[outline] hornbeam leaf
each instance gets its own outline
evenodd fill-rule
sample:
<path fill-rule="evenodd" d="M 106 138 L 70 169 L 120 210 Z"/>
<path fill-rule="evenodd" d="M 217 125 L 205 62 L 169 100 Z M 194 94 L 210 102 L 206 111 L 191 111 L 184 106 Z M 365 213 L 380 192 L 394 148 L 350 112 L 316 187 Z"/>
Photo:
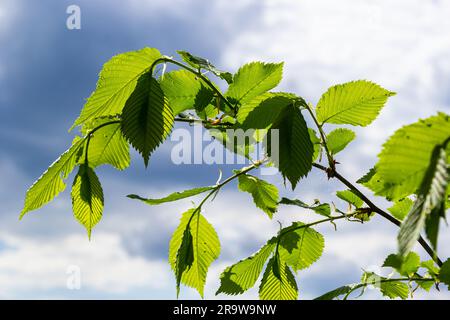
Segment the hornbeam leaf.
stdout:
<path fill-rule="evenodd" d="M 334 86 L 330 88 L 323 94 L 318 103 L 316 111 L 318 120 L 322 124 L 326 123 L 343 124 L 348 124 L 358 126 L 366 126 L 372 122 L 377 116 L 389 97 L 396 94 L 387 90 L 374 83 L 364 80 L 360 80 Z"/>
<path fill-rule="evenodd" d="M 450 259 L 447 259 L 443 264 L 439 272 L 439 280 L 443 283 L 447 285 L 449 290 L 450 290 Z"/>
<path fill-rule="evenodd" d="M 238 111 L 237 118 L 238 122 L 241 123 L 241 128 L 245 130 L 248 129 L 268 129 L 275 121 L 284 108 L 289 105 L 301 99 L 292 94 L 286 93 L 265 93 L 260 95 L 241 106 Z"/>
<path fill-rule="evenodd" d="M 86 228 L 89 239 L 91 236 L 91 232 L 94 226 L 101 220 L 104 203 L 103 191 L 99 180 L 92 168 L 85 164 L 79 166 L 79 170 L 74 180 L 71 193 L 72 199 L 72 207 L 75 218 Z"/>
<path fill-rule="evenodd" d="M 272 219 L 274 213 L 277 211 L 277 207 L 279 198 L 279 193 L 277 188 L 273 185 L 252 175 L 243 174 L 238 177 L 238 186 L 241 191 L 247 192 L 251 194 L 254 202 L 257 207 L 261 209 Z"/>
<path fill-rule="evenodd" d="M 309 227 L 302 227 L 305 225 L 300 222 L 295 222 L 290 226 L 280 231 L 281 237 L 279 244 L 279 250 L 281 259 L 295 271 L 307 268 L 310 266 L 320 258 L 323 252 L 324 246 L 324 239 L 321 234 Z"/>
<path fill-rule="evenodd" d="M 447 168 L 447 155 L 442 145 L 437 145 L 433 151 L 430 163 L 418 193 L 417 198 L 411 210 L 403 222 L 400 229 L 398 236 L 399 253 L 403 256 L 410 251 L 419 237 L 420 233 L 426 223 L 431 223 L 426 219 L 430 216 L 437 215 L 438 219 L 445 214 L 445 197 L 449 178 Z M 431 241 L 432 245 L 436 248 L 437 243 L 437 228 L 434 234 L 427 234 Z M 437 223 L 433 219 L 432 222 Z"/>
<path fill-rule="evenodd" d="M 332 300 L 342 295 L 346 295 L 356 289 L 359 285 L 360 284 L 352 284 L 348 285 L 345 285 L 330 291 L 320 296 L 315 298 L 314 300 Z"/>
<path fill-rule="evenodd" d="M 321 141 L 317 136 L 316 132 L 313 129 L 309 128 L 308 127 L 309 136 L 310 134 L 310 139 L 313 145 L 314 152 L 313 157 L 313 161 L 316 161 L 318 158 L 321 159 L 321 152 L 322 150 L 321 145 Z"/>
<path fill-rule="evenodd" d="M 418 271 L 420 264 L 420 257 L 414 252 L 409 252 L 404 258 L 399 255 L 395 254 L 390 254 L 385 260 L 382 267 L 391 267 L 398 271 L 398 273 L 404 276 L 411 276 Z"/>
<path fill-rule="evenodd" d="M 203 69 L 211 72 L 217 76 L 224 80 L 229 84 L 232 82 L 232 75 L 231 73 L 219 70 L 206 59 L 204 58 L 193 55 L 187 51 L 177 50 L 177 53 L 181 56 L 182 60 L 189 64 L 191 66 L 197 69 Z"/>
<path fill-rule="evenodd" d="M 216 294 L 223 293 L 234 295 L 241 294 L 252 287 L 258 279 L 267 260 L 274 249 L 276 244 L 276 238 L 272 238 L 267 244 L 262 247 L 259 251 L 250 257 L 246 258 L 227 268 L 223 271 L 220 278 L 221 284 Z"/>
<path fill-rule="evenodd" d="M 233 77 L 233 81 L 230 85 L 226 94 L 227 97 L 231 100 L 239 104 L 244 104 L 250 101 L 254 98 L 276 87 L 281 80 L 282 76 L 283 63 L 272 63 L 252 62 L 241 67 Z"/>
<path fill-rule="evenodd" d="M 394 203 L 394 205 L 389 208 L 388 209 L 389 212 L 396 218 L 401 221 L 403 220 L 411 209 L 413 205 L 413 201 L 412 200 L 408 198 L 403 198 L 405 199 L 401 199 Z"/>
<path fill-rule="evenodd" d="M 338 153 L 344 149 L 351 141 L 355 139 L 356 135 L 355 134 L 352 130 L 344 128 L 339 128 L 330 132 L 327 136 L 327 145 L 330 152 L 334 155 Z"/>
<path fill-rule="evenodd" d="M 207 105 L 213 100 L 214 93 L 203 81 L 187 70 L 177 70 L 165 74 L 160 82 L 161 88 L 168 100 L 174 115 L 178 115 L 181 112 L 191 109 L 200 110 L 204 110 Z"/>
<path fill-rule="evenodd" d="M 159 83 L 148 73 L 140 77 L 136 86 L 135 90 L 127 101 L 122 113 L 122 131 L 124 135 L 134 148 L 138 150 L 144 158 L 144 162 L 147 167 L 150 155 L 165 139 L 169 134 L 173 126 L 174 118 L 173 114 L 168 102 L 161 89 Z"/>
<path fill-rule="evenodd" d="M 342 191 L 337 191 L 336 193 L 337 197 L 338 197 L 343 200 L 350 204 L 351 204 L 357 208 L 361 208 L 364 203 L 363 200 L 352 191 L 350 190 L 346 190 Z"/>
<path fill-rule="evenodd" d="M 297 199 L 290 199 L 283 197 L 279 203 L 281 204 L 290 205 L 294 205 L 298 206 L 302 208 L 309 209 L 313 210 L 316 213 L 324 216 L 329 217 L 331 212 L 330 205 L 327 203 L 320 203 L 312 205 L 309 205 Z"/>
<path fill-rule="evenodd" d="M 403 299 L 407 299 L 409 294 L 409 289 L 408 285 L 400 281 L 391 281 L 384 277 L 378 275 L 372 272 L 365 272 L 362 277 L 361 282 L 367 285 L 372 285 L 375 287 L 380 289 L 381 293 L 385 296 L 389 297 L 391 299 L 399 298 Z"/>
<path fill-rule="evenodd" d="M 376 173 L 372 178 L 373 182 L 367 184 L 377 195 L 386 196 L 391 200 L 398 200 L 414 193 L 419 189 L 420 185 L 428 166 L 434 147 L 439 144 L 443 144 L 450 137 L 450 117 L 440 112 L 439 114 L 403 127 L 396 131 L 383 146 L 383 149 L 379 155 L 379 161 L 376 165 Z M 446 149 L 450 152 L 450 143 Z M 448 156 L 446 161 L 450 161 L 450 156 Z"/>
<path fill-rule="evenodd" d="M 183 236 L 181 244 L 177 252 L 176 259 L 176 264 L 174 272 L 175 272 L 177 293 L 177 298 L 179 295 L 181 279 L 185 271 L 188 271 L 191 267 L 194 261 L 194 252 L 192 235 L 190 231 L 190 228 L 186 228 L 183 233 Z"/>
<path fill-rule="evenodd" d="M 212 186 L 207 186 L 209 187 L 202 187 L 185 190 L 181 192 L 175 192 L 165 197 L 156 199 L 148 198 L 144 198 L 134 194 L 127 195 L 128 198 L 140 200 L 150 205 L 158 205 L 163 203 L 176 201 L 182 199 L 194 196 L 214 189 L 216 187 Z"/>
<path fill-rule="evenodd" d="M 307 126 L 299 108 L 291 105 L 284 108 L 272 126 L 266 138 L 267 153 L 276 166 L 280 171 L 282 175 L 290 181 L 294 190 L 300 178 L 306 176 L 311 169 L 314 151 Z"/>
<path fill-rule="evenodd" d="M 88 99 L 79 116 L 71 128 L 80 125 L 92 119 L 102 116 L 120 114 L 128 98 L 134 90 L 140 76 L 148 71 L 154 61 L 161 57 L 160 53 L 157 49 L 149 48 L 145 48 L 137 51 L 128 52 L 121 54 L 115 56 L 104 65 L 99 77 L 96 89 Z"/>
<path fill-rule="evenodd" d="M 274 255 L 269 261 L 266 267 L 259 289 L 259 296 L 261 300 L 296 300 L 298 297 L 298 290 L 294 275 L 290 269 L 284 261 L 282 261 L 278 255 Z"/>
<path fill-rule="evenodd" d="M 217 235 L 214 229 L 204 217 L 200 213 L 198 209 L 191 209 L 183 214 L 181 221 L 174 233 L 170 242 L 169 251 L 169 262 L 172 268 L 175 272 L 176 277 L 180 279 L 180 282 L 187 286 L 195 288 L 203 298 L 204 287 L 208 269 L 211 263 L 218 258 L 220 251 L 220 243 Z M 192 246 L 192 251 L 193 259 L 190 255 L 190 246 Z M 184 238 L 187 237 L 192 237 L 191 240 Z M 186 236 L 189 230 L 190 236 Z"/>
<path fill-rule="evenodd" d="M 94 168 L 104 164 L 109 164 L 119 170 L 123 170 L 130 165 L 130 156 L 129 145 L 122 134 L 120 122 L 109 124 L 99 129 L 94 133 L 91 136 L 88 153 L 88 158 L 89 166 Z M 102 118 L 97 120 L 88 126 L 93 128 L 109 122 L 109 118 Z M 81 158 L 79 163 L 84 163 L 84 158 Z M 88 134 L 89 130 L 84 133 Z"/>
<path fill-rule="evenodd" d="M 46 204 L 56 197 L 60 192 L 64 191 L 66 185 L 64 181 L 73 170 L 82 152 L 84 143 L 84 139 L 76 138 L 71 147 L 56 160 L 53 163 L 27 191 L 23 210 L 21 211 L 20 218 L 28 212 L 37 209 Z"/>

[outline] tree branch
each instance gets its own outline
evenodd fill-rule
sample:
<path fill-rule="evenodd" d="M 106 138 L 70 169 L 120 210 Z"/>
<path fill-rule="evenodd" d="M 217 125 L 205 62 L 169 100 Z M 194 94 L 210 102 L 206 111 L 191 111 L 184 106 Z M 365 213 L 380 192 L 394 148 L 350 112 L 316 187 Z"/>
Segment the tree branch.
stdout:
<path fill-rule="evenodd" d="M 376 205 L 362 193 L 359 189 L 340 174 L 334 169 L 334 177 L 340 181 L 345 185 L 351 190 L 367 204 L 371 210 L 397 226 L 401 226 L 401 222 L 380 208 Z M 442 266 L 442 261 L 424 239 L 420 236 L 418 240 L 419 243 L 423 248 L 438 265 L 438 266 Z M 327 168 L 322 165 L 313 162 L 313 166 L 329 174 Z"/>

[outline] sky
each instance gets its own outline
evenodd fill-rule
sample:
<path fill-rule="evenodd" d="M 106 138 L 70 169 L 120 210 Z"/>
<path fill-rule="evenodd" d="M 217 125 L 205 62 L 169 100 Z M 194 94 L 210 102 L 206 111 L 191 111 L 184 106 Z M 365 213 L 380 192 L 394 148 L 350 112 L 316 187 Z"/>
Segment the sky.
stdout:
<path fill-rule="evenodd" d="M 168 161 L 174 142 L 169 140 L 152 155 L 148 170 L 134 151 L 130 168 L 122 173 L 103 166 L 98 172 L 105 194 L 105 209 L 103 217 L 89 241 L 83 228 L 72 216 L 69 189 L 50 204 L 18 221 L 26 190 L 71 142 L 75 133 L 67 131 L 93 89 L 103 63 L 116 54 L 151 46 L 172 57 L 180 49 L 205 57 L 222 69 L 234 72 L 243 64 L 250 61 L 285 62 L 283 79 L 278 90 L 296 92 L 314 105 L 330 85 L 366 78 L 398 93 L 387 104 L 376 121 L 364 128 L 354 128 L 358 138 L 337 157 L 340 172 L 353 182 L 374 165 L 383 142 L 399 127 L 442 111 L 450 112 L 450 3 L 446 1 L 400 0 L 396 1 L 326 0 L 243 0 L 236 2 L 221 0 L 135 0 L 125 1 L 0 0 L 0 155 L 0 299 L 174 299 L 176 294 L 174 277 L 167 262 L 168 243 L 182 213 L 191 207 L 190 200 L 153 207 L 125 198 L 126 194 L 133 193 L 156 197 L 186 188 L 214 184 L 221 169 L 227 176 L 235 166 L 176 165 Z M 396 250 L 396 228 L 378 217 L 366 224 L 340 223 L 336 232 L 330 224 L 317 228 L 325 237 L 325 250 L 321 259 L 309 269 L 297 275 L 300 299 L 310 299 L 338 286 L 358 281 L 363 269 L 377 270 L 386 256 Z M 249 195 L 240 193 L 234 184 L 225 188 L 205 209 L 205 215 L 218 232 L 222 246 L 221 257 L 211 265 L 206 284 L 205 299 L 229 298 L 223 295 L 215 296 L 220 272 L 227 266 L 253 253 L 278 230 L 278 221 L 288 226 L 293 221 L 313 221 L 319 217 L 298 208 L 282 208 L 272 222 L 254 206 Z M 311 202 L 316 198 L 341 204 L 334 196 L 334 191 L 344 189 L 339 183 L 327 180 L 321 172 L 312 171 L 294 191 L 282 191 L 287 195 Z M 66 25 L 68 5 L 78 5 L 81 10 L 81 30 L 68 30 Z M 449 230 L 442 227 L 440 256 L 450 257 Z M 421 299 L 449 299 L 450 293 L 433 290 L 429 294 L 419 293 L 414 297 Z M 79 270 L 82 287 L 74 289 L 67 286 L 72 270 Z M 199 299 L 194 290 L 183 287 L 180 298 Z M 283 180 L 278 175 L 269 177 L 269 181 L 283 189 Z M 257 299 L 257 286 L 240 298 Z M 369 290 L 365 298 L 382 298 L 375 290 Z M 375 202 L 386 208 L 387 203 L 376 197 Z"/>

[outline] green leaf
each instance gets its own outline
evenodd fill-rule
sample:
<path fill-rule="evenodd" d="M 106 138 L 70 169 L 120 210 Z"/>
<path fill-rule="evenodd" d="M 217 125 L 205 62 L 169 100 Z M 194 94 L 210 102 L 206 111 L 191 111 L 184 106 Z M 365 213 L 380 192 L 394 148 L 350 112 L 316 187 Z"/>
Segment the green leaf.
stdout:
<path fill-rule="evenodd" d="M 27 191 L 25 199 L 24 207 L 21 212 L 20 219 L 28 212 L 39 208 L 54 199 L 60 192 L 64 191 L 66 185 L 64 181 L 73 170 L 83 150 L 84 140 L 78 137 L 74 141 L 71 147 L 66 151 L 56 160 L 50 166 Z"/>
<path fill-rule="evenodd" d="M 372 272 L 365 272 L 362 277 L 361 282 L 368 285 L 372 285 L 375 287 L 380 289 L 381 293 L 385 296 L 389 297 L 391 299 L 399 298 L 403 299 L 407 299 L 409 294 L 409 289 L 408 285 L 400 281 L 395 281 L 378 275 Z"/>
<path fill-rule="evenodd" d="M 177 298 L 179 296 L 180 286 L 181 280 L 184 272 L 189 270 L 192 266 L 194 262 L 194 255 L 193 240 L 192 235 L 188 227 L 184 230 L 181 244 L 177 252 L 175 266 L 174 270 L 176 279 Z"/>
<path fill-rule="evenodd" d="M 99 129 L 93 134 L 91 136 L 89 144 L 88 157 L 89 166 L 94 168 L 104 164 L 109 164 L 119 170 L 123 170 L 130 165 L 130 156 L 129 145 L 122 134 L 120 122 L 117 123 L 109 124 Z M 96 120 L 88 126 L 94 128 L 110 122 L 109 118 L 101 118 Z M 80 163 L 84 163 L 84 158 L 80 158 Z M 86 135 L 90 130 L 83 131 Z"/>
<path fill-rule="evenodd" d="M 396 218 L 401 221 L 403 220 L 411 209 L 413 205 L 413 201 L 411 199 L 407 198 L 403 198 L 394 203 L 394 205 L 389 208 L 388 209 L 389 212 Z"/>
<path fill-rule="evenodd" d="M 252 175 L 243 174 L 238 177 L 238 187 L 241 191 L 250 193 L 256 206 L 261 209 L 271 218 L 275 212 L 276 214 L 279 197 L 278 189 L 273 185 Z"/>
<path fill-rule="evenodd" d="M 258 131 L 244 131 L 241 129 L 237 129 L 235 130 L 227 128 L 222 128 L 214 127 L 209 130 L 209 134 L 222 144 L 226 149 L 234 153 L 239 155 L 250 159 L 251 154 L 254 152 L 256 143 L 257 143 Z"/>
<path fill-rule="evenodd" d="M 309 267 L 321 257 L 324 247 L 324 239 L 322 235 L 310 227 L 302 227 L 306 225 L 300 222 L 295 222 L 290 226 L 279 231 L 281 235 L 279 246 L 280 244 L 279 250 L 281 259 L 295 271 L 301 270 Z"/>
<path fill-rule="evenodd" d="M 321 141 L 317 136 L 316 132 L 313 129 L 309 128 L 308 129 L 308 130 L 311 142 L 312 142 L 314 151 L 313 158 L 313 162 L 317 160 L 317 159 L 321 159 L 321 152 L 322 150 L 321 145 Z"/>
<path fill-rule="evenodd" d="M 165 74 L 160 83 L 161 88 L 168 100 L 174 115 L 178 115 L 181 112 L 191 109 L 200 110 L 204 110 L 212 100 L 215 92 L 209 88 L 203 81 L 187 70 L 177 70 Z"/>
<path fill-rule="evenodd" d="M 181 275 L 180 282 L 188 286 L 196 289 L 203 298 L 205 283 L 208 269 L 212 262 L 217 259 L 220 253 L 220 243 L 217 235 L 214 229 L 204 217 L 200 213 L 198 209 L 191 209 L 183 214 L 181 221 L 174 233 L 170 242 L 169 251 L 169 262 L 177 278 Z M 191 260 L 189 251 L 190 241 L 192 242 L 193 259 Z M 190 233 L 192 240 L 184 239 L 187 233 L 187 229 Z M 185 245 L 182 247 L 183 241 Z"/>
<path fill-rule="evenodd" d="M 254 286 L 255 283 L 259 277 L 266 262 L 275 247 L 276 242 L 276 238 L 273 238 L 256 253 L 250 257 L 240 261 L 224 270 L 220 276 L 221 284 L 216 294 L 223 293 L 234 295 L 245 293 L 244 292 Z"/>
<path fill-rule="evenodd" d="M 233 81 L 230 85 L 226 94 L 226 96 L 235 102 L 240 104 L 244 104 L 250 101 L 254 98 L 276 87 L 281 80 L 282 76 L 283 63 L 272 63 L 252 62 L 241 67 L 233 77 Z"/>
<path fill-rule="evenodd" d="M 228 72 L 220 71 L 206 59 L 193 55 L 187 51 L 177 50 L 177 53 L 181 56 L 182 60 L 189 64 L 191 66 L 197 69 L 204 69 L 209 71 L 226 81 L 229 85 L 232 81 L 232 74 Z"/>
<path fill-rule="evenodd" d="M 266 138 L 267 153 L 276 166 L 280 171 L 284 178 L 290 181 L 294 190 L 300 178 L 306 176 L 311 169 L 314 151 L 306 123 L 298 107 L 290 105 L 284 108 L 272 126 Z"/>
<path fill-rule="evenodd" d="M 420 185 L 428 166 L 434 147 L 439 144 L 443 144 L 450 136 L 450 121 L 449 116 L 442 113 L 403 127 L 394 133 L 383 146 L 383 150 L 379 155 L 379 161 L 376 165 L 376 171 L 378 184 L 367 185 L 378 195 L 385 196 L 390 200 L 395 200 L 403 198 L 416 192 Z"/>
<path fill-rule="evenodd" d="M 127 100 L 134 90 L 140 76 L 148 71 L 154 61 L 161 57 L 160 51 L 152 48 L 146 48 L 136 51 L 128 52 L 121 54 L 115 56 L 104 65 L 99 77 L 96 89 L 88 99 L 78 118 L 74 123 L 72 128 L 92 119 L 102 116 L 120 114 Z"/>
<path fill-rule="evenodd" d="M 427 170 L 418 193 L 417 198 L 411 210 L 401 225 L 398 236 L 399 252 L 402 256 L 410 251 L 419 237 L 425 223 L 429 224 L 431 222 L 427 218 L 434 215 L 438 217 L 438 222 L 440 217 L 445 215 L 445 197 L 449 178 L 447 168 L 447 156 L 443 147 L 439 145 L 434 148 L 429 167 Z M 435 233 L 431 234 L 427 228 L 427 235 L 434 248 L 436 248 L 437 242 L 437 228 L 435 228 Z M 433 219 L 432 222 L 437 223 Z"/>
<path fill-rule="evenodd" d="M 294 95 L 287 93 L 265 93 L 256 97 L 240 107 L 237 114 L 237 119 L 240 124 L 241 122 L 241 128 L 245 130 L 248 129 L 268 129 L 275 121 L 284 108 L 293 104 L 301 99 Z"/>
<path fill-rule="evenodd" d="M 358 287 L 358 284 L 349 284 L 351 285 L 347 285 L 339 287 L 324 294 L 320 296 L 315 298 L 314 300 L 332 300 L 342 295 L 345 295 L 351 292 L 356 288 Z"/>
<path fill-rule="evenodd" d="M 140 200 L 150 205 L 158 205 L 163 203 L 176 201 L 182 199 L 194 196 L 214 189 L 214 186 L 208 186 L 206 187 L 202 187 L 185 190 L 181 192 L 175 192 L 165 197 L 156 199 L 148 198 L 144 198 L 134 194 L 127 195 L 128 198 Z"/>
<path fill-rule="evenodd" d="M 101 220 L 104 203 L 103 191 L 99 180 L 93 169 L 85 164 L 79 166 L 79 170 L 74 180 L 71 193 L 73 213 L 76 218 L 86 229 L 90 240 L 92 228 Z"/>
<path fill-rule="evenodd" d="M 266 267 L 259 289 L 259 296 L 261 300 L 296 300 L 298 297 L 298 290 L 294 275 L 288 266 L 275 254 L 269 261 Z"/>
<path fill-rule="evenodd" d="M 145 164 L 147 167 L 150 155 L 165 139 L 169 135 L 173 125 L 174 117 L 171 109 L 161 89 L 159 83 L 148 73 L 140 77 L 135 90 L 127 101 L 122 114 L 122 130 L 124 135 L 134 148 L 136 148 L 143 156 Z"/>
<path fill-rule="evenodd" d="M 409 252 L 407 256 L 403 257 L 399 255 L 395 254 L 390 254 L 383 263 L 383 267 L 391 267 L 395 269 L 400 275 L 407 276 L 411 276 L 418 271 L 420 264 L 420 259 L 419 255 L 414 252 Z"/>
<path fill-rule="evenodd" d="M 433 260 L 428 260 L 426 261 L 422 261 L 420 265 L 421 267 L 426 269 L 430 276 L 434 277 L 438 276 L 440 270 L 439 267 L 438 268 Z"/>
<path fill-rule="evenodd" d="M 345 190 L 343 191 L 337 191 L 336 193 L 337 197 L 338 197 L 343 200 L 350 204 L 351 204 L 357 208 L 361 208 L 362 207 L 364 203 L 363 200 L 352 191 L 350 190 Z"/>
<path fill-rule="evenodd" d="M 329 217 L 331 212 L 330 205 L 327 203 L 320 203 L 312 205 L 309 205 L 297 199 L 291 199 L 285 198 L 283 197 L 279 203 L 281 204 L 290 205 L 295 205 L 306 209 L 310 209 L 314 211 L 316 213 L 323 216 Z"/>
<path fill-rule="evenodd" d="M 327 123 L 342 124 L 348 124 L 358 126 L 366 126 L 372 122 L 377 116 L 389 97 L 396 94 L 387 90 L 374 83 L 364 80 L 360 80 L 338 85 L 331 87 L 322 96 L 318 102 L 316 112 L 318 120 L 321 124 Z"/>
<path fill-rule="evenodd" d="M 356 135 L 355 134 L 352 130 L 344 128 L 339 128 L 330 132 L 327 136 L 327 145 L 330 152 L 330 153 L 334 155 L 338 153 L 344 149 L 351 141 L 355 139 Z"/>
<path fill-rule="evenodd" d="M 447 285 L 449 290 L 450 290 L 450 259 L 447 259 L 443 264 L 439 272 L 439 280 L 443 283 Z"/>

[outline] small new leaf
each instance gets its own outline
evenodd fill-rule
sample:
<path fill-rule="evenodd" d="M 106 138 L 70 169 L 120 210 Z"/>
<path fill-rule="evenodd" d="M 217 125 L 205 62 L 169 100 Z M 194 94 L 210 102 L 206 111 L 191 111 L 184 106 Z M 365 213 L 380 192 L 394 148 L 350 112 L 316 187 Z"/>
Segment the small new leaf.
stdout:
<path fill-rule="evenodd" d="M 338 153 L 344 149 L 351 141 L 355 139 L 356 135 L 355 134 L 352 130 L 344 128 L 339 128 L 330 132 L 327 136 L 327 145 L 329 150 L 332 155 L 334 155 Z"/>
<path fill-rule="evenodd" d="M 399 255 L 395 254 L 390 254 L 385 260 L 382 267 L 391 267 L 395 269 L 399 274 L 408 277 L 414 275 L 418 270 L 420 266 L 420 257 L 414 252 L 409 252 L 407 256 L 403 257 Z"/>
<path fill-rule="evenodd" d="M 342 191 L 337 191 L 336 193 L 337 197 L 338 197 L 343 200 L 350 204 L 351 204 L 357 208 L 361 208 L 364 203 L 363 200 L 352 191 L 350 190 L 346 190 Z"/>
<path fill-rule="evenodd" d="M 279 199 L 279 193 L 277 188 L 273 185 L 252 175 L 243 174 L 238 177 L 238 186 L 241 191 L 250 193 L 256 206 L 264 211 L 271 219 L 276 211 Z"/>
<path fill-rule="evenodd" d="M 443 264 L 439 272 L 439 280 L 443 283 L 447 285 L 449 290 L 450 290 L 450 259 L 447 259 Z"/>
<path fill-rule="evenodd" d="M 281 204 L 288 205 L 293 205 L 298 206 L 302 208 L 309 209 L 313 210 L 316 213 L 323 216 L 329 217 L 331 212 L 330 205 L 327 203 L 320 203 L 312 205 L 309 205 L 297 199 L 290 199 L 283 197 L 279 203 Z"/>
<path fill-rule="evenodd" d="M 229 84 L 232 82 L 232 74 L 228 72 L 218 70 L 215 66 L 210 63 L 207 59 L 193 55 L 187 51 L 177 50 L 177 52 L 181 57 L 183 61 L 184 61 L 194 68 L 199 70 L 202 69 L 212 72 L 214 74 L 224 80 Z"/>
<path fill-rule="evenodd" d="M 401 221 L 403 220 L 410 211 L 413 205 L 413 201 L 411 199 L 407 198 L 403 198 L 394 203 L 394 205 L 389 208 L 388 209 L 389 212 L 396 218 Z"/>
<path fill-rule="evenodd" d="M 368 285 L 372 285 L 375 287 L 380 289 L 381 293 L 385 296 L 389 297 L 391 299 L 399 298 L 403 299 L 407 299 L 409 294 L 409 289 L 408 285 L 400 281 L 395 281 L 378 275 L 372 272 L 365 272 L 362 277 L 361 283 Z"/>

